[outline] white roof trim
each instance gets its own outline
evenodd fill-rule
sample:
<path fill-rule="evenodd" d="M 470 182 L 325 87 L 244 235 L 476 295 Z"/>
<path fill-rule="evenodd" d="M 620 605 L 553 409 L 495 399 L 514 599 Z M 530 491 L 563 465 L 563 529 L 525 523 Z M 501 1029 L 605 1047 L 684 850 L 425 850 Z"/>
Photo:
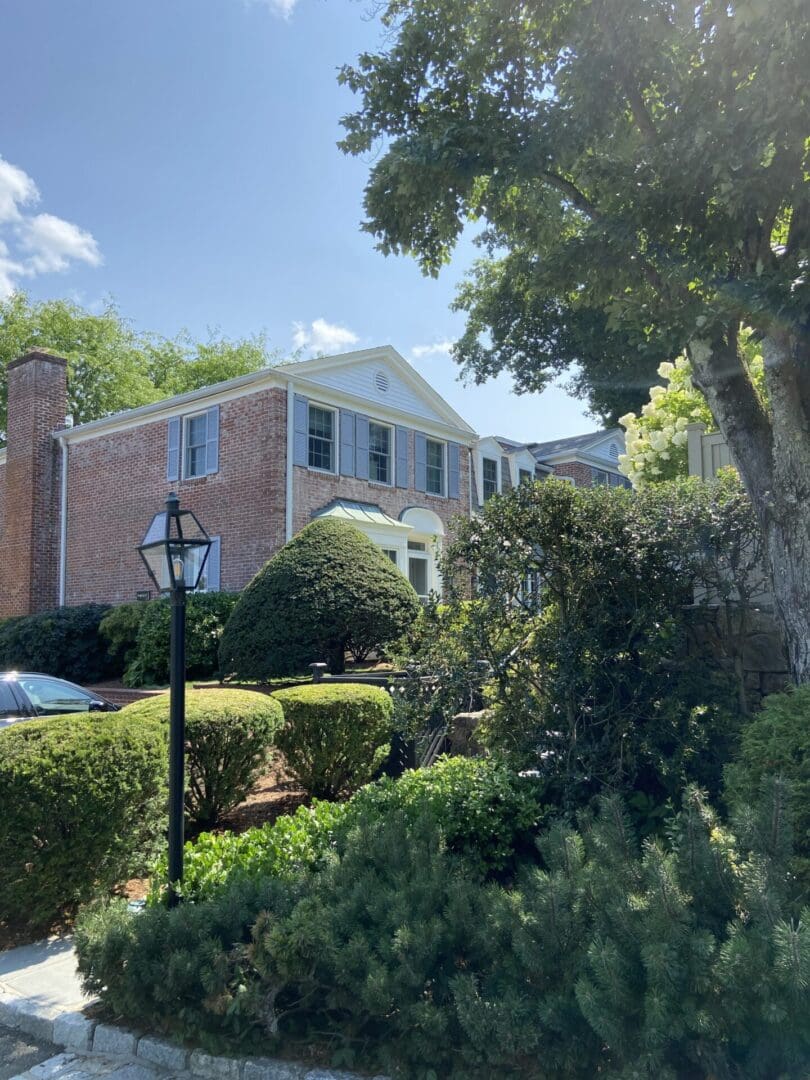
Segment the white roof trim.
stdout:
<path fill-rule="evenodd" d="M 592 465 L 606 471 L 621 474 L 616 461 L 592 455 L 581 451 L 574 453 L 562 453 L 545 458 L 537 464 L 544 465 L 552 465 L 576 462 Z"/>
<path fill-rule="evenodd" d="M 291 381 L 326 401 L 345 402 L 355 408 L 360 404 L 366 411 L 369 407 L 367 399 L 324 386 L 313 379 L 320 372 L 374 358 L 386 359 L 418 393 L 429 400 L 445 423 L 437 423 L 381 404 L 376 410 L 382 415 L 407 421 L 408 426 L 471 444 L 477 437 L 475 432 L 421 376 L 390 345 L 379 348 L 359 351 L 266 368 L 225 381 L 53 433 L 54 437 L 70 443 L 81 442 L 99 435 L 121 431 L 189 412 L 190 407 L 221 403 L 272 387 L 284 387 Z"/>

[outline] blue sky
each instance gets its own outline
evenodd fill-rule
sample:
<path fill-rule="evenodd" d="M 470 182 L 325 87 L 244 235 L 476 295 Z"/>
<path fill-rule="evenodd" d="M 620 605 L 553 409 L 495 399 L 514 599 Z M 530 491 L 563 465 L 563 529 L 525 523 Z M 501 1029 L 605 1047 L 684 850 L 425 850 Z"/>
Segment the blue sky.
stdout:
<path fill-rule="evenodd" d="M 264 331 L 277 349 L 332 352 L 390 342 L 409 359 L 479 432 L 542 440 L 580 433 L 594 427 L 581 404 L 554 388 L 539 396 L 516 397 L 505 377 L 478 388 L 461 385 L 446 346 L 461 330 L 462 318 L 448 310 L 458 282 L 475 254 L 467 241 L 438 281 L 424 278 L 413 261 L 382 257 L 360 228 L 362 194 L 369 162 L 345 157 L 337 148 L 341 115 L 353 107 L 352 94 L 336 85 L 337 68 L 378 41 L 379 28 L 365 3 L 352 0 L 186 0 L 27 0 L 5 6 L 0 44 L 0 91 L 6 104 L 0 154 L 0 291 L 23 287 L 36 299 L 67 295 L 91 307 L 110 295 L 137 327 L 172 335 L 183 327 L 204 338 L 209 328 L 236 337 Z"/>

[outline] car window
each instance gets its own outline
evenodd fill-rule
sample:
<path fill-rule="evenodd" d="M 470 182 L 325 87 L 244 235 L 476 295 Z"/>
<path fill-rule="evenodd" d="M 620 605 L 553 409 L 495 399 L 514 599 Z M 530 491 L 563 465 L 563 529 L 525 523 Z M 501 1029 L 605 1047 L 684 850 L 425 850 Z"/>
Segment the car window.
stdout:
<path fill-rule="evenodd" d="M 4 719 L 15 716 L 19 716 L 21 711 L 11 688 L 7 682 L 3 681 L 0 684 L 0 719 Z"/>
<path fill-rule="evenodd" d="M 38 715 L 55 715 L 61 713 L 89 711 L 90 704 L 95 700 L 93 696 L 77 687 L 59 680 L 36 676 L 19 676 L 19 684 L 25 691 Z"/>

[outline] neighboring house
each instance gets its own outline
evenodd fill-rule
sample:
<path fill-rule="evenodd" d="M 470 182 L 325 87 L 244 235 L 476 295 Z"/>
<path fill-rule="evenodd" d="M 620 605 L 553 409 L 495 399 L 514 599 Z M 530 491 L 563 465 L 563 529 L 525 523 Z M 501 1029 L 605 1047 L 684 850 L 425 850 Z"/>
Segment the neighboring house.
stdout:
<path fill-rule="evenodd" d="M 624 431 L 620 428 L 592 432 L 584 435 L 543 443 L 519 443 L 499 436 L 490 436 L 480 439 L 474 452 L 474 501 L 479 507 L 493 494 L 508 491 L 527 479 L 543 479 L 552 476 L 563 479 L 577 486 L 603 485 L 630 487 L 629 481 L 618 471 L 617 459 L 625 450 Z"/>
<path fill-rule="evenodd" d="M 213 539 L 204 584 L 207 589 L 240 590 L 283 544 L 315 517 L 332 516 L 351 521 L 376 541 L 423 595 L 439 586 L 435 556 L 454 516 L 471 513 L 470 458 L 478 437 L 472 429 L 392 347 L 384 347 L 278 366 L 79 426 L 67 427 L 66 361 L 47 353 L 31 352 L 8 366 L 8 426 L 6 451 L 0 451 L 0 522 L 3 557 L 0 561 L 0 617 L 91 601 L 116 603 L 150 595 L 150 582 L 136 550 L 154 513 L 161 509 L 169 490 L 177 491 L 183 507 L 193 509 Z"/>

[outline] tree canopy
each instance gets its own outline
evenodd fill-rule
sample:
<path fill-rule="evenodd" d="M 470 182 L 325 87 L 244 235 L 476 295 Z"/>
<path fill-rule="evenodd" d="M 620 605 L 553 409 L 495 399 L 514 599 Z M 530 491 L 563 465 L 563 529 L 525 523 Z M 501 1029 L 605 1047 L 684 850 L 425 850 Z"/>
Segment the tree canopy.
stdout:
<path fill-rule="evenodd" d="M 529 6 L 515 0 L 389 0 L 383 7 L 384 49 L 342 69 L 341 79 L 360 96 L 360 109 L 345 118 L 344 150 L 361 155 L 383 140 L 365 192 L 366 226 L 384 252 L 409 252 L 429 274 L 439 271 L 468 222 L 481 222 L 484 254 L 456 300 L 469 319 L 454 354 L 478 379 L 509 369 L 520 389 L 541 387 L 572 359 L 581 363 L 580 385 L 598 408 L 611 413 L 638 389 L 640 381 L 653 382 L 658 364 L 687 350 L 694 378 L 731 450 L 758 513 L 774 575 L 774 592 L 797 678 L 810 678 L 810 525 L 796 513 L 810 489 L 810 278 L 810 9 L 805 0 L 537 0 Z M 747 325 L 761 341 L 768 403 L 759 392 L 746 363 L 740 330 Z"/>
<path fill-rule="evenodd" d="M 111 301 L 98 313 L 86 310 L 72 301 L 61 299 L 33 302 L 22 292 L 0 301 L 0 439 L 6 428 L 7 406 L 6 365 L 31 348 L 48 349 L 68 359 L 69 410 L 77 424 L 251 372 L 279 361 L 279 355 L 271 351 L 263 335 L 234 341 L 214 334 L 205 342 L 197 342 L 185 331 L 173 338 L 135 331 Z"/>

